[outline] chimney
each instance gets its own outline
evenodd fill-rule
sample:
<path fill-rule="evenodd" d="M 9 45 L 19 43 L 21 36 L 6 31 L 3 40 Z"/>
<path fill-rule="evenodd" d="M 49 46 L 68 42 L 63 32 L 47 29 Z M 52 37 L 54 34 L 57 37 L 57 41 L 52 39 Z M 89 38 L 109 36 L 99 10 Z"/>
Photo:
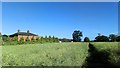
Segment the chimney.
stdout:
<path fill-rule="evenodd" d="M 18 29 L 18 34 L 20 31 L 20 29 Z"/>
<path fill-rule="evenodd" d="M 30 30 L 27 30 L 27 33 L 30 33 Z"/>

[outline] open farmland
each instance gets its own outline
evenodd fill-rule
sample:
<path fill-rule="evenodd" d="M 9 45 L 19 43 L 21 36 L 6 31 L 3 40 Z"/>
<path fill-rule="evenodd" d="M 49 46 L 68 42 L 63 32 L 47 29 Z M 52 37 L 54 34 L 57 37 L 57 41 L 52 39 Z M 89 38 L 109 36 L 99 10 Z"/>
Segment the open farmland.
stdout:
<path fill-rule="evenodd" d="M 87 51 L 88 49 L 86 45 L 88 44 L 86 43 L 49 43 L 51 44 L 47 43 L 49 44 L 39 44 L 27 45 L 11 46 L 3 46 L 3 66 L 12 65 L 25 66 L 29 65 L 30 66 L 42 66 L 40 65 L 49 66 L 82 66 L 82 65 L 84 62 L 88 53 Z"/>
<path fill-rule="evenodd" d="M 96 48 L 98 51 L 107 52 L 109 54 L 109 58 L 110 58 L 108 61 L 116 65 L 120 65 L 120 48 L 119 50 L 120 46 L 120 43 L 118 42 L 96 42 L 92 43 Z"/>
<path fill-rule="evenodd" d="M 15 66 L 81 66 L 85 64 L 86 65 L 87 63 L 85 64 L 86 61 L 86 57 L 88 57 L 88 59 L 90 59 L 91 60 L 89 63 L 89 64 L 92 64 L 90 62 L 94 60 L 94 57 L 92 56 L 92 58 L 93 60 L 91 60 L 91 55 L 94 55 L 94 53 L 92 54 L 89 51 L 90 48 L 88 47 L 88 43 L 81 42 L 81 43 L 46 43 L 46 44 L 31 44 L 30 46 L 29 44 L 27 45 L 26 43 L 25 45 L 16 45 L 16 46 L 2 46 L 2 49 L 3 50 L 2 53 L 3 53 L 3 59 L 2 59 L 3 64 L 2 64 L 3 66 L 9 66 L 9 65 L 12 66 L 15 65 Z M 118 42 L 92 42 L 93 45 L 94 45 L 95 48 L 97 49 L 98 52 L 95 52 L 99 54 L 99 52 L 101 53 L 101 52 L 103 52 L 103 54 L 105 54 L 106 55 L 106 53 L 109 53 L 109 55 L 107 57 L 111 59 L 105 59 L 105 58 L 102 58 L 103 60 L 107 60 L 109 62 L 115 65 L 119 65 L 120 64 L 120 57 L 119 57 L 119 54 L 120 53 L 118 49 L 118 46 L 120 46 L 118 45 Z M 97 58 L 97 60 L 99 60 L 98 57 L 95 57 L 95 58 Z M 97 61 L 99 63 L 99 61 Z M 94 51 L 93 51 L 94 52 Z M 102 57 L 102 56 L 101 56 Z M 96 62 L 96 61 L 95 61 Z M 101 64 L 101 63 L 100 64 Z M 89 67 L 89 66 L 88 67 Z"/>

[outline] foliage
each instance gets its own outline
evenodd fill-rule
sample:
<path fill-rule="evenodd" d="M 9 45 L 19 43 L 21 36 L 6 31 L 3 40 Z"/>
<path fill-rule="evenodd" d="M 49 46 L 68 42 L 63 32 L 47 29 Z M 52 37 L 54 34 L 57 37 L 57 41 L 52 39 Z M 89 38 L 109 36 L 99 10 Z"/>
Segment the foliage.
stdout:
<path fill-rule="evenodd" d="M 120 42 L 120 36 L 117 36 L 116 41 L 119 42 Z"/>
<path fill-rule="evenodd" d="M 109 37 L 110 41 L 113 42 L 117 41 L 117 35 L 113 34 L 110 34 Z"/>
<path fill-rule="evenodd" d="M 37 38 L 35 40 L 33 36 L 31 40 L 30 40 L 28 36 L 25 41 L 23 37 L 18 41 L 18 40 L 17 36 L 16 36 L 12 38 L 8 37 L 5 37 L 4 44 L 2 45 L 16 45 L 20 44 L 18 45 L 23 44 L 34 44 L 47 43 L 52 43 L 59 42 L 59 39 L 58 38 L 53 36 L 52 38 L 51 36 L 47 37 L 48 36 L 42 37 L 43 36 L 39 37 L 35 37 Z"/>
<path fill-rule="evenodd" d="M 18 42 L 18 44 L 24 44 L 25 42 L 23 36 Z"/>
<path fill-rule="evenodd" d="M 85 37 L 84 40 L 84 42 L 90 42 L 90 39 L 87 37 Z"/>
<path fill-rule="evenodd" d="M 73 39 L 62 38 L 64 39 L 59 39 L 60 41 L 65 42 L 71 42 L 72 40 Z"/>
<path fill-rule="evenodd" d="M 2 39 L 4 42 L 9 41 L 9 36 L 7 35 L 2 35 Z"/>
<path fill-rule="evenodd" d="M 110 39 L 106 36 L 102 35 L 103 36 L 99 36 L 95 37 L 95 41 L 98 42 L 108 42 L 109 40 Z"/>
<path fill-rule="evenodd" d="M 83 36 L 81 31 L 77 30 L 75 30 L 72 35 L 73 37 L 73 42 L 80 42 L 81 40 L 82 35 Z"/>

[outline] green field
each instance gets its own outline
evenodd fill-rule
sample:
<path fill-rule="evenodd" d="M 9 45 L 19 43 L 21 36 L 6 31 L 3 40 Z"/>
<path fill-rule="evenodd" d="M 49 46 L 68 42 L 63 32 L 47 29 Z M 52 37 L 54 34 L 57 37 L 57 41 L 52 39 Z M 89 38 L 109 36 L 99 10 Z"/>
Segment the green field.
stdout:
<path fill-rule="evenodd" d="M 9 46 L 2 46 L 2 65 L 5 66 L 10 66 L 8 65 L 13 66 L 43 66 L 41 65 L 46 66 L 82 66 L 84 63 L 86 58 L 89 54 L 88 53 L 88 43 L 82 43 L 84 42 L 78 43 L 74 43 L 70 42 L 72 43 L 54 43 L 38 44 L 34 44 L 28 45 L 30 44 L 26 45 L 27 44 L 23 45 Z M 119 64 L 120 57 L 115 53 L 118 52 L 118 43 L 116 42 L 103 42 L 99 43 L 97 42 L 93 42 L 91 43 L 95 45 L 94 46 L 99 50 L 97 51 L 108 51 L 110 54 L 109 58 L 110 57 L 111 59 L 109 61 L 115 64 Z"/>
<path fill-rule="evenodd" d="M 120 46 L 120 43 L 118 42 L 97 42 L 95 43 L 96 42 L 92 43 L 98 50 L 99 51 L 101 51 L 109 53 L 111 55 L 109 56 L 110 60 L 109 61 L 114 64 L 116 65 L 120 65 L 120 48 L 119 50 Z"/>
<path fill-rule="evenodd" d="M 2 47 L 3 57 L 3 66 L 10 65 L 17 65 L 26 66 L 28 65 L 37 66 L 35 65 L 39 66 L 43 65 L 52 66 L 81 66 L 83 63 L 85 59 L 88 54 L 87 49 L 88 51 L 87 45 L 86 47 L 87 43 L 52 43 L 50 44 L 39 44 L 27 45 L 11 46 L 4 46 Z"/>

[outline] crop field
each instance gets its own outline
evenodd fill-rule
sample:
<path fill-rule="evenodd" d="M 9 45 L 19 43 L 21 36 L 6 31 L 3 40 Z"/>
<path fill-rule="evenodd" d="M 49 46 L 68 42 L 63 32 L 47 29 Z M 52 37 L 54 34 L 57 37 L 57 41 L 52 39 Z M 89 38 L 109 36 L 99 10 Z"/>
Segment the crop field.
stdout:
<path fill-rule="evenodd" d="M 11 46 L 3 46 L 2 49 L 3 56 L 2 63 L 3 61 L 3 66 L 13 65 L 22 66 L 42 66 L 40 65 L 49 66 L 81 66 L 85 60 L 87 55 L 88 55 L 87 49 L 88 51 L 87 43 L 49 43 L 51 44 L 47 43 L 49 44 L 37 44 L 27 45 Z"/>
<path fill-rule="evenodd" d="M 109 58 L 111 59 L 109 61 L 114 64 L 116 65 L 120 65 L 120 42 L 93 42 L 95 43 L 91 43 L 97 48 L 98 51 L 103 51 L 109 53 L 110 54 Z"/>
<path fill-rule="evenodd" d="M 32 45 L 28 44 L 23 45 L 9 46 L 2 46 L 2 65 L 5 66 L 82 66 L 86 60 L 86 57 L 89 55 L 88 48 L 89 50 L 88 43 L 83 42 L 79 43 L 75 43 L 69 42 L 71 43 L 54 43 L 38 44 L 30 44 Z M 120 58 L 118 54 L 117 55 L 117 51 L 119 54 L 118 46 L 119 46 L 117 42 L 92 42 L 92 43 L 96 48 L 97 49 L 99 50 L 97 51 L 108 51 L 110 54 L 109 58 L 110 57 L 111 59 L 109 61 L 115 64 L 119 64 L 120 62 Z"/>

